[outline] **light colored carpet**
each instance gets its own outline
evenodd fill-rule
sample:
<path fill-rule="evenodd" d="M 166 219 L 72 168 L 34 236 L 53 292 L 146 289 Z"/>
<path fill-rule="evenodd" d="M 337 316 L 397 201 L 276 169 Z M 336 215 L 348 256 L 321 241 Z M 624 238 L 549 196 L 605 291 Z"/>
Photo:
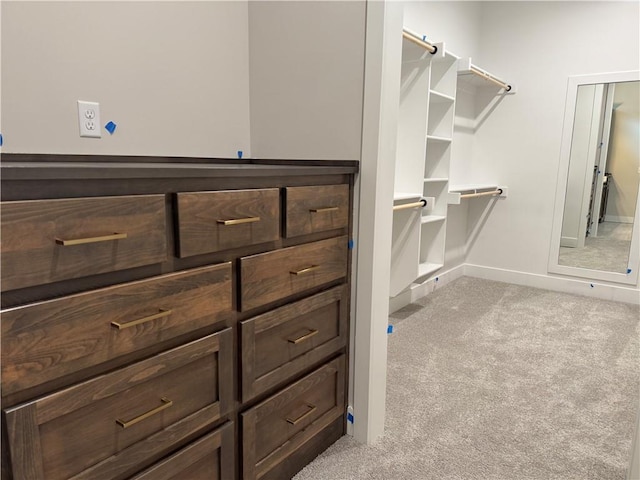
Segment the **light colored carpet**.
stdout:
<path fill-rule="evenodd" d="M 638 407 L 640 379 L 640 310 L 635 306 L 472 278 L 463 277 L 391 316 L 396 331 L 389 336 L 387 411 L 385 436 L 371 446 L 356 443 L 351 437 L 343 437 L 293 478 L 299 480 L 380 479 L 484 479 L 507 480 L 530 479 L 624 479 L 629 459 L 633 429 Z"/>
<path fill-rule="evenodd" d="M 633 224 L 625 223 L 604 222 L 598 225 L 598 236 L 585 238 L 585 246 L 581 248 L 560 247 L 559 260 L 560 265 L 608 271 L 619 273 L 626 273 L 629 259 Z"/>

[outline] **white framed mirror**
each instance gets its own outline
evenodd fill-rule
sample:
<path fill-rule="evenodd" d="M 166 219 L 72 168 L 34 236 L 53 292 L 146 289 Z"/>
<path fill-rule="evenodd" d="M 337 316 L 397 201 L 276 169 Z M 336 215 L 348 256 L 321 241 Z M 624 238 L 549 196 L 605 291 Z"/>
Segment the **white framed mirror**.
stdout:
<path fill-rule="evenodd" d="M 640 207 L 640 71 L 631 71 L 569 77 L 556 196 L 548 272 L 627 284 L 637 284 L 640 263 L 639 219 Z"/>

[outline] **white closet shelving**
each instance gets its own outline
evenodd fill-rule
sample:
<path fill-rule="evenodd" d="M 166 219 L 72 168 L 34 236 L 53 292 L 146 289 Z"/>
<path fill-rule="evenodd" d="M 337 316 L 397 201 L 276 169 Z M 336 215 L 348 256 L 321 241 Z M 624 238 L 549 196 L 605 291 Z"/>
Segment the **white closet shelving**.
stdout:
<path fill-rule="evenodd" d="M 424 208 L 405 209 L 394 211 L 393 224 L 390 296 L 396 296 L 418 280 L 426 279 L 441 268 L 444 263 L 447 205 L 449 190 L 449 167 L 454 123 L 458 57 L 446 51 L 443 44 L 435 44 L 436 52 L 432 53 L 420 45 L 420 37 L 405 30 L 403 37 L 400 102 L 394 193 L 395 206 L 422 198 L 428 202 Z"/>
<path fill-rule="evenodd" d="M 472 198 L 484 196 L 492 196 L 507 197 L 507 192 L 508 190 L 506 186 L 487 184 L 476 184 L 474 185 L 460 185 L 450 186 L 448 197 L 448 204 L 453 205 L 460 204 L 463 199 L 468 198 Z"/>
<path fill-rule="evenodd" d="M 501 94 L 516 94 L 516 89 L 515 85 L 503 80 L 499 77 L 472 63 L 471 58 L 465 58 L 463 59 L 459 59 L 458 66 L 458 74 L 459 82 L 468 84 L 475 87 L 482 88 L 490 88 L 499 89 Z"/>
<path fill-rule="evenodd" d="M 516 91 L 516 86 L 472 63 L 471 58 L 458 59 L 457 70 L 458 86 L 462 91 L 476 99 L 473 114 L 466 118 L 460 116 L 456 118 L 456 126 L 464 128 L 468 131 L 475 132 L 478 126 L 493 109 L 496 103 L 496 99 L 505 95 L 513 95 Z M 507 197 L 507 186 L 490 183 L 481 184 L 466 184 L 450 185 L 448 193 L 448 205 L 459 205 L 463 199 L 482 198 Z M 487 103 L 482 105 L 477 102 L 479 96 Z M 461 90 L 456 94 L 462 96 Z"/>

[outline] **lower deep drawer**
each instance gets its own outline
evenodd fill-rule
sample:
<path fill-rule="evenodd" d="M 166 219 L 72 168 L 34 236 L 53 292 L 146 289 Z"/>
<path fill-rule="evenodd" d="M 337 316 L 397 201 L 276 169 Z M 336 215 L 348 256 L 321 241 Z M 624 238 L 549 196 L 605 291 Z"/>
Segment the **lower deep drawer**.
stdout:
<path fill-rule="evenodd" d="M 220 264 L 114 286 L 2 311 L 1 335 L 2 393 L 7 395 L 48 382 L 115 359 L 213 324 L 229 317 L 232 311 L 232 297 L 231 264 Z"/>
<path fill-rule="evenodd" d="M 171 456 L 132 478 L 131 480 L 232 480 L 234 476 L 235 465 L 234 446 L 234 432 L 233 423 L 228 422 L 220 428 L 187 446 Z"/>
<path fill-rule="evenodd" d="M 110 373 L 10 409 L 5 412 L 9 448 L 14 479 L 51 479 L 75 477 L 94 480 L 120 478 L 136 465 L 140 466 L 166 452 L 176 443 L 224 415 L 232 407 L 232 329 L 227 329 Z"/>
<path fill-rule="evenodd" d="M 344 414 L 345 406 L 345 356 L 343 355 L 327 363 L 310 374 L 242 414 L 243 450 L 243 479 L 260 479 L 266 475 L 310 441 L 335 420 Z"/>
<path fill-rule="evenodd" d="M 308 369 L 333 355 L 346 345 L 348 323 L 347 286 L 340 286 L 332 289 L 241 322 L 240 326 L 241 350 L 242 401 L 246 402 L 254 397 L 288 381 L 291 377 Z"/>

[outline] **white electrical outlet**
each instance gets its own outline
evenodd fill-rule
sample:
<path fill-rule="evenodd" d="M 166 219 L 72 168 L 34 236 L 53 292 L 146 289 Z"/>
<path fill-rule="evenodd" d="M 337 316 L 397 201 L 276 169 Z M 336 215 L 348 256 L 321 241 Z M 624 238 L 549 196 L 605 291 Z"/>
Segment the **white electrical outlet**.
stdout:
<path fill-rule="evenodd" d="M 83 101 L 78 100 L 78 116 L 80 132 L 80 137 L 90 137 L 101 138 L 100 113 L 100 103 Z"/>

